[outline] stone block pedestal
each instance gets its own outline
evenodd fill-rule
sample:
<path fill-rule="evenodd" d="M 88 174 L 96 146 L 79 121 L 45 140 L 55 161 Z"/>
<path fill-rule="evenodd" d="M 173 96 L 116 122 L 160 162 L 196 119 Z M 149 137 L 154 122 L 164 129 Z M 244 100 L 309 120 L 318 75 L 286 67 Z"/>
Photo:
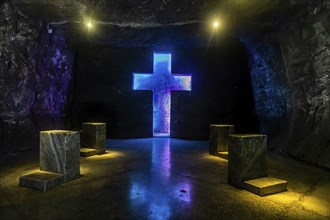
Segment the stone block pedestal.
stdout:
<path fill-rule="evenodd" d="M 245 189 L 251 192 L 261 196 L 282 192 L 287 190 L 287 181 L 271 177 L 267 177 L 267 163 L 266 159 L 267 143 L 267 136 L 260 134 L 237 134 L 235 135 L 230 135 L 228 145 L 229 152 L 228 153 L 228 182 L 232 185 L 241 188 Z"/>
<path fill-rule="evenodd" d="M 209 154 L 212 155 L 220 157 L 224 159 L 228 159 L 228 136 L 234 133 L 234 125 L 216 124 L 211 124 L 210 126 L 209 139 Z"/>
<path fill-rule="evenodd" d="M 19 178 L 19 184 L 22 186 L 26 186 L 38 189 L 47 190 L 47 189 L 63 183 L 80 177 L 80 137 L 79 132 L 75 131 L 59 130 L 51 130 L 47 131 L 40 131 L 40 169 L 41 171 L 26 175 Z"/>
<path fill-rule="evenodd" d="M 228 182 L 233 185 L 242 188 L 243 186 L 243 181 L 267 176 L 267 163 L 266 159 L 267 137 L 266 135 L 256 134 L 236 134 L 229 136 L 228 147 Z"/>
<path fill-rule="evenodd" d="M 87 122 L 82 124 L 81 139 L 81 146 L 80 155 L 84 157 L 92 156 L 96 154 L 101 154 L 105 153 L 106 139 L 106 123 Z"/>

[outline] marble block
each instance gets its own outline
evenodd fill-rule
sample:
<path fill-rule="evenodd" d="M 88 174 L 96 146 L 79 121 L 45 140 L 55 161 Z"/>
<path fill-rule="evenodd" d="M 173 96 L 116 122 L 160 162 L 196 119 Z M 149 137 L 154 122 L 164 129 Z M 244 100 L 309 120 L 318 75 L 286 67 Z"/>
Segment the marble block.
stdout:
<path fill-rule="evenodd" d="M 267 136 L 260 134 L 236 134 L 234 135 L 230 135 L 228 141 L 228 182 L 233 185 L 242 188 L 243 184 L 243 181 L 267 176 L 267 159 L 266 161 Z"/>
<path fill-rule="evenodd" d="M 209 154 L 212 155 L 216 155 L 217 157 L 217 152 L 221 152 L 228 151 L 228 137 L 229 135 L 234 133 L 234 125 L 216 124 L 212 124 L 210 125 L 209 138 Z"/>
<path fill-rule="evenodd" d="M 19 179 L 19 185 L 33 188 L 38 189 L 45 191 L 51 188 L 61 184 L 64 182 L 64 175 L 62 174 L 55 173 L 43 171 L 40 171 L 22 176 Z"/>
<path fill-rule="evenodd" d="M 96 153 L 99 154 L 105 153 L 106 139 L 106 123 L 99 123 L 87 122 L 82 124 L 81 138 L 81 142 L 82 148 L 91 148 L 96 149 Z"/>
<path fill-rule="evenodd" d="M 40 131 L 40 170 L 62 174 L 64 174 L 64 181 L 68 181 L 80 177 L 80 135 L 78 131 L 58 130 L 51 130 L 47 131 Z"/>
<path fill-rule="evenodd" d="M 286 191 L 287 189 L 287 181 L 279 179 L 272 177 L 262 177 L 264 178 L 260 178 L 244 181 L 243 188 L 255 194 L 262 196 L 268 195 Z"/>

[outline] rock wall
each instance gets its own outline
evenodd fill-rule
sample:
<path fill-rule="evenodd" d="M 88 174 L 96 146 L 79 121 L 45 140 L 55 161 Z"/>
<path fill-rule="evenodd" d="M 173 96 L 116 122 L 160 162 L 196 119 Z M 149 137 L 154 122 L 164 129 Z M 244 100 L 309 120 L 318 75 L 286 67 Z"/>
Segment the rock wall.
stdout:
<path fill-rule="evenodd" d="M 254 95 L 262 132 L 267 134 L 271 137 L 269 145 L 271 150 L 287 153 L 299 159 L 330 168 L 330 89 L 330 51 L 329 47 L 330 35 L 329 3 L 324 2 L 307 8 L 288 18 L 279 20 L 271 30 L 264 30 L 259 34 L 248 32 L 241 35 L 241 40 L 246 46 L 250 52 L 251 62 L 251 72 L 254 90 Z"/>
<path fill-rule="evenodd" d="M 277 35 L 281 46 L 283 57 L 290 81 L 292 89 L 292 94 L 293 112 L 290 125 L 290 141 L 287 149 L 290 154 L 298 158 L 330 168 L 330 70 L 330 18 L 329 14 L 330 6 L 330 2 L 324 2 L 303 11 L 299 14 L 286 25 L 281 25 L 277 31 Z"/>
<path fill-rule="evenodd" d="M 65 106 L 67 102 L 67 96 L 71 72 L 72 58 L 66 44 L 66 39 L 59 34 L 49 34 L 42 31 L 42 24 L 32 22 L 23 15 L 11 2 L 0 3 L 0 103 L 0 121 L 1 137 L 0 141 L 1 147 L 1 154 L 16 151 L 38 147 L 38 134 L 40 129 L 55 128 L 63 128 L 63 123 L 61 118 L 66 111 Z"/>
<path fill-rule="evenodd" d="M 247 48 L 249 52 L 250 71 L 256 108 L 257 113 L 260 121 L 260 127 L 261 133 L 264 133 L 268 135 L 269 145 L 269 149 L 273 149 L 276 144 L 276 139 L 285 132 L 292 113 L 292 105 L 290 83 L 285 68 L 281 54 L 280 47 L 276 38 L 272 33 L 263 34 L 261 35 L 245 35 L 240 38 Z M 282 149 L 276 149 L 280 151 Z"/>

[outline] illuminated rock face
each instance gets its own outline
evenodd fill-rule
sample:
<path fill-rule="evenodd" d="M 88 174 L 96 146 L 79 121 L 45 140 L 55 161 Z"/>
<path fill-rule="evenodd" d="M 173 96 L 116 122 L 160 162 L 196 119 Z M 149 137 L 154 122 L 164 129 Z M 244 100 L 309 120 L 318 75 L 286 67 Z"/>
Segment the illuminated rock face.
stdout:
<path fill-rule="evenodd" d="M 298 16 L 293 16 L 280 22 L 271 32 L 267 31 L 262 34 L 249 32 L 244 35 L 241 39 L 248 49 L 251 55 L 251 73 L 256 109 L 260 121 L 262 133 L 267 134 L 269 140 L 268 149 L 288 154 L 299 159 L 330 168 L 330 138 L 329 134 L 330 126 L 330 82 L 329 71 L 330 67 L 329 32 L 329 20 L 325 9 L 329 4 L 321 1 L 311 7 L 304 7 Z M 304 21 L 302 24 L 300 14 L 304 14 Z"/>
<path fill-rule="evenodd" d="M 154 56 L 153 66 L 154 74 L 133 74 L 133 90 L 153 90 L 153 136 L 170 136 L 170 124 L 171 102 L 171 91 L 191 91 L 191 75 L 187 74 L 186 75 L 180 74 L 171 74 L 171 54 L 165 54 L 155 53 Z"/>
<path fill-rule="evenodd" d="M 228 149 L 228 182 L 234 186 L 243 187 L 243 181 L 258 178 L 267 176 L 267 163 L 266 159 L 267 141 L 267 135 L 251 134 L 236 134 L 229 136 Z"/>
<path fill-rule="evenodd" d="M 80 177 L 80 137 L 79 132 L 75 131 L 55 130 L 49 131 L 40 131 L 40 170 L 45 171 L 57 173 L 64 174 L 64 180 L 67 181 Z"/>
<path fill-rule="evenodd" d="M 106 124 L 104 123 L 97 123 L 87 122 L 82 124 L 81 141 L 81 146 L 87 148 L 92 148 L 96 149 L 97 154 L 106 152 L 105 151 L 106 139 Z"/>
<path fill-rule="evenodd" d="M 21 16 L 17 9 L 10 2 L 0 3 L 0 95 L 0 154 L 24 150 L 38 147 L 38 136 L 40 130 L 57 129 L 63 129 L 66 119 L 69 115 L 67 110 L 69 99 L 69 86 L 71 78 L 71 74 L 73 58 L 67 44 L 67 39 L 63 31 L 55 30 L 50 34 L 40 26 Z"/>
<path fill-rule="evenodd" d="M 216 153 L 219 152 L 228 151 L 228 137 L 229 135 L 234 133 L 234 125 L 227 125 L 215 124 L 211 124 L 210 127 L 209 147 L 209 154 L 214 155 L 218 154 Z"/>

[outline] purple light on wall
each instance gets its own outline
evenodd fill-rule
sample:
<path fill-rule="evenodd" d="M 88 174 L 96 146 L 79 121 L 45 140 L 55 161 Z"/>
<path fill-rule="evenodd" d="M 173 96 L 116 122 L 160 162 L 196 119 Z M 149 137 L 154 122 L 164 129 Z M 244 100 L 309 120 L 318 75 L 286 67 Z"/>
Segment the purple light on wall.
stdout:
<path fill-rule="evenodd" d="M 171 54 L 154 53 L 153 68 L 153 74 L 145 73 L 133 73 L 133 90 L 153 90 L 153 136 L 170 136 L 170 123 L 171 101 L 171 91 L 191 91 L 191 74 L 171 74 Z"/>

